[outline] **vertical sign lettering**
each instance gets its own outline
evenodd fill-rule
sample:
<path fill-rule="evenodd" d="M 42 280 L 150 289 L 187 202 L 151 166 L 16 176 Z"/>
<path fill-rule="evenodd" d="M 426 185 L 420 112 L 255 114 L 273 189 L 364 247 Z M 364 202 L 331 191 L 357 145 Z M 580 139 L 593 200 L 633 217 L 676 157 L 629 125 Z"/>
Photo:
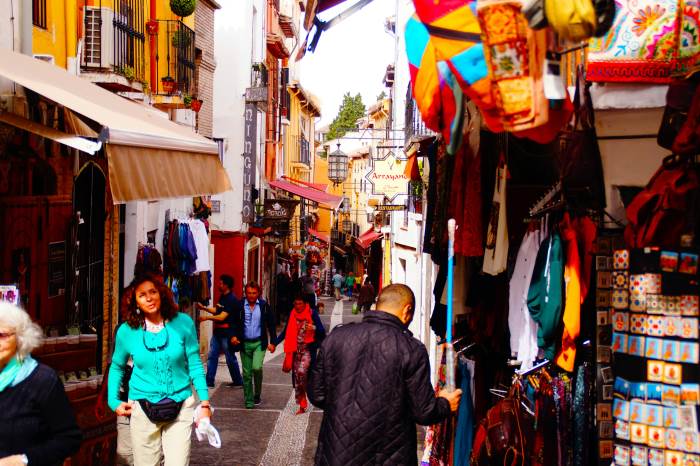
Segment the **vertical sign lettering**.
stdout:
<path fill-rule="evenodd" d="M 255 210 L 252 197 L 252 191 L 255 186 L 256 170 L 256 150 L 257 128 L 257 107 L 253 104 L 249 103 L 245 105 L 244 132 L 244 150 L 243 155 L 244 161 L 242 218 L 245 223 L 253 223 L 255 220 Z"/>

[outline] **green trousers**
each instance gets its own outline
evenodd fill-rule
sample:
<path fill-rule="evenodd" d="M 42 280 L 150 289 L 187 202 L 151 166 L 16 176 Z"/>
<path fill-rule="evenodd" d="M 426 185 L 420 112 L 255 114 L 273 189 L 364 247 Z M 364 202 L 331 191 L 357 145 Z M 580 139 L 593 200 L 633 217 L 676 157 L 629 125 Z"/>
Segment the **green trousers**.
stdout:
<path fill-rule="evenodd" d="M 240 353 L 243 371 L 243 384 L 245 404 L 246 408 L 252 408 L 254 405 L 254 399 L 261 396 L 263 373 L 263 364 L 265 351 L 259 341 L 253 342 L 244 342 L 243 347 Z"/>

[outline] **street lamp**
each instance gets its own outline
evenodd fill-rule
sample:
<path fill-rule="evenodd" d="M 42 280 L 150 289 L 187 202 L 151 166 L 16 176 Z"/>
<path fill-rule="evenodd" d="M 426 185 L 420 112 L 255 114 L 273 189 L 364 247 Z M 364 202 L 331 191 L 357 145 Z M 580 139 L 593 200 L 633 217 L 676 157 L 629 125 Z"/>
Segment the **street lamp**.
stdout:
<path fill-rule="evenodd" d="M 328 155 L 328 178 L 335 186 L 346 181 L 348 169 L 348 156 L 340 150 L 340 143 L 337 144 L 337 150 Z"/>
<path fill-rule="evenodd" d="M 344 232 L 349 234 L 350 232 L 351 234 L 352 226 L 352 222 L 348 219 L 347 218 L 342 221 L 342 227 Z"/>

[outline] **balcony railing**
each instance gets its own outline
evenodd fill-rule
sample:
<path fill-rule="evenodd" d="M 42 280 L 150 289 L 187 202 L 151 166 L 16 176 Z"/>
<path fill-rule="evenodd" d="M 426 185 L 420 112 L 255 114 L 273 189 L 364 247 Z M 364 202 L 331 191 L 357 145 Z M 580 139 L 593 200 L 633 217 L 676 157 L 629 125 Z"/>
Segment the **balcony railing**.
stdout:
<path fill-rule="evenodd" d="M 85 7 L 84 14 L 84 48 L 82 66 L 87 69 L 110 70 L 125 77 L 130 81 L 142 81 L 145 77 L 145 11 L 144 0 L 121 0 L 114 3 L 114 9 L 102 6 L 102 1 L 94 2 L 92 6 Z"/>
<path fill-rule="evenodd" d="M 195 32 L 179 20 L 158 20 L 156 35 L 157 48 L 156 63 L 158 86 L 158 94 L 171 94 L 178 92 L 193 94 L 194 90 L 195 76 Z M 175 84 L 164 83 L 164 77 L 168 81 Z"/>
<path fill-rule="evenodd" d="M 310 148 L 309 141 L 302 137 L 300 139 L 300 148 L 299 161 L 308 165 L 310 164 Z"/>

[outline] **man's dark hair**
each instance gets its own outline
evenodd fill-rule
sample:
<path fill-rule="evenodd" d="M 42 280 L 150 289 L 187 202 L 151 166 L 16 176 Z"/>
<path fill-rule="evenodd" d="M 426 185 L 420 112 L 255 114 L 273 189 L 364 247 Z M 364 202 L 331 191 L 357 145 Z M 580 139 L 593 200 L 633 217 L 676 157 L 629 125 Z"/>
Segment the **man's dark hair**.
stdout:
<path fill-rule="evenodd" d="M 249 281 L 246 285 L 245 289 L 251 288 L 255 289 L 260 293 L 262 293 L 262 290 L 258 283 L 254 281 Z"/>
<path fill-rule="evenodd" d="M 381 290 L 378 298 L 376 307 L 380 311 L 384 306 L 393 308 L 399 305 L 402 307 L 407 304 L 411 305 L 413 311 L 415 312 L 415 296 L 412 290 L 408 286 L 401 284 L 391 284 Z"/>
<path fill-rule="evenodd" d="M 229 289 L 233 289 L 235 283 L 233 277 L 227 274 L 221 274 L 220 279 Z"/>

